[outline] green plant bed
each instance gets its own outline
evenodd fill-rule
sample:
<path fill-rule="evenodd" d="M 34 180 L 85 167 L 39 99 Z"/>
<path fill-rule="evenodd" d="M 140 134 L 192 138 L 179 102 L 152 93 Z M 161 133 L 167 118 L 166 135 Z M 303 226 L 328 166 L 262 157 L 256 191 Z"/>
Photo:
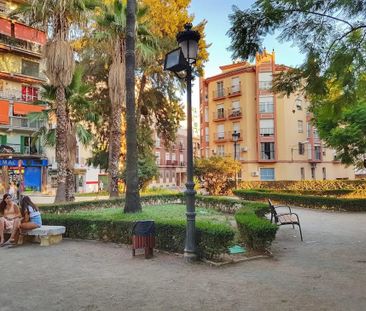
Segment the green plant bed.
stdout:
<path fill-rule="evenodd" d="M 260 201 L 270 199 L 280 203 L 293 205 L 312 208 L 322 208 L 341 211 L 366 211 L 366 199 L 350 199 L 330 197 L 293 194 L 286 193 L 270 192 L 264 192 L 249 190 L 235 190 L 234 194 L 246 200 L 255 200 Z"/>
<path fill-rule="evenodd" d="M 263 251 L 267 249 L 275 238 L 276 233 L 278 229 L 277 225 L 270 223 L 270 221 L 263 216 L 269 212 L 268 204 L 254 202 L 252 203 L 248 203 L 235 214 L 235 219 L 237 223 L 238 228 L 241 241 L 250 249 L 258 251 Z"/>
<path fill-rule="evenodd" d="M 44 214 L 43 219 L 45 224 L 59 225 L 64 225 L 66 228 L 65 236 L 70 238 L 95 239 L 130 244 L 133 221 L 151 219 L 155 221 L 156 233 L 156 248 L 174 252 L 184 252 L 184 246 L 186 222 L 185 217 L 185 206 L 181 205 L 163 205 L 161 206 L 145 206 L 141 213 L 129 214 L 123 214 L 121 208 L 98 209 L 92 210 L 80 210 L 58 215 L 54 214 Z M 203 209 L 198 208 L 196 225 L 197 231 L 196 237 L 199 256 L 210 259 L 226 251 L 233 242 L 235 231 L 230 227 L 226 216 L 213 210 Z"/>

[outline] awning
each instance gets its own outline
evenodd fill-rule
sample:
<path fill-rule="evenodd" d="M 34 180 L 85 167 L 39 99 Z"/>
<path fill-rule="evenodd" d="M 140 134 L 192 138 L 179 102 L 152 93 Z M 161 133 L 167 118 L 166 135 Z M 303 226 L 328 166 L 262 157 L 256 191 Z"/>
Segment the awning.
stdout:
<path fill-rule="evenodd" d="M 0 100 L 0 124 L 10 124 L 9 115 L 9 101 L 5 100 Z"/>
<path fill-rule="evenodd" d="M 46 37 L 45 33 L 37 29 L 21 24 L 15 23 L 14 33 L 16 38 L 31 42 L 36 43 L 43 45 L 46 43 Z"/>
<path fill-rule="evenodd" d="M 11 21 L 1 18 L 0 19 L 0 33 L 6 35 L 11 36 Z"/>
<path fill-rule="evenodd" d="M 27 115 L 28 113 L 35 112 L 40 112 L 44 110 L 44 107 L 36 105 L 27 104 L 21 103 L 14 103 L 14 114 L 19 115 Z"/>

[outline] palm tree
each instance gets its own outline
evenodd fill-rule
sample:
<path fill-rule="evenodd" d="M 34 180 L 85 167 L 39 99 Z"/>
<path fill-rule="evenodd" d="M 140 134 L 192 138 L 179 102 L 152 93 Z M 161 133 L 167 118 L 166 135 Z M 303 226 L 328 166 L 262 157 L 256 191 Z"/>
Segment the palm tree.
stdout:
<path fill-rule="evenodd" d="M 74 175 L 74 168 L 76 161 L 77 142 L 79 141 L 82 145 L 87 146 L 91 143 L 93 136 L 91 127 L 86 124 L 97 122 L 98 116 L 94 113 L 93 104 L 87 97 L 91 87 L 83 82 L 83 69 L 80 67 L 76 67 L 71 83 L 65 88 L 66 110 L 68 123 L 67 128 L 67 148 L 69 155 L 66 169 L 65 194 L 66 201 L 74 201 L 75 180 Z M 40 140 L 44 146 L 49 146 L 54 147 L 56 144 L 56 133 L 55 129 L 46 126 L 47 123 L 55 118 L 57 112 L 56 95 L 57 89 L 53 86 L 45 85 L 42 94 L 42 105 L 46 102 L 49 108 L 41 112 L 28 114 L 31 121 L 41 121 L 44 125 L 33 135 L 35 143 Z"/>
<path fill-rule="evenodd" d="M 122 116 L 123 106 L 125 102 L 125 90 L 126 68 L 125 60 L 126 44 L 126 6 L 125 1 L 114 0 L 112 4 L 105 5 L 99 17 L 97 17 L 97 21 L 100 31 L 96 34 L 96 38 L 100 41 L 106 43 L 107 47 L 111 52 L 111 63 L 109 71 L 108 84 L 111 103 L 110 130 L 109 153 L 109 163 L 108 167 L 110 182 L 110 190 L 109 188 L 110 197 L 118 197 L 118 177 L 121 141 Z M 137 27 L 137 38 L 139 39 L 138 50 L 139 57 L 148 58 L 153 56 L 155 52 L 155 41 L 148 31 L 146 24 L 140 23 Z M 127 165 L 132 165 L 134 172 L 134 179 L 137 185 L 137 152 L 136 148 L 132 146 L 132 162 L 127 161 Z M 139 8 L 137 12 L 137 20 L 141 20 L 146 13 L 147 8 Z M 128 125 L 131 119 L 135 120 L 134 112 L 132 116 L 128 111 L 127 116 Z M 135 34 L 135 27 L 131 31 Z M 134 192 L 138 192 L 138 186 Z M 136 132 L 135 135 L 134 133 L 136 142 Z"/>
<path fill-rule="evenodd" d="M 66 197 L 66 178 L 70 151 L 69 153 L 67 149 L 67 135 L 72 129 L 68 128 L 70 123 L 67 118 L 65 89 L 71 82 L 74 70 L 74 65 L 73 50 L 70 44 L 70 27 L 86 22 L 86 17 L 89 11 L 95 8 L 98 0 L 32 0 L 19 7 L 12 15 L 19 15 L 23 16 L 33 24 L 41 25 L 47 28 L 49 36 L 45 46 L 46 74 L 50 83 L 56 90 L 55 94 L 57 127 L 56 130 L 56 159 L 58 166 L 57 179 L 58 185 L 55 202 L 65 201 Z"/>

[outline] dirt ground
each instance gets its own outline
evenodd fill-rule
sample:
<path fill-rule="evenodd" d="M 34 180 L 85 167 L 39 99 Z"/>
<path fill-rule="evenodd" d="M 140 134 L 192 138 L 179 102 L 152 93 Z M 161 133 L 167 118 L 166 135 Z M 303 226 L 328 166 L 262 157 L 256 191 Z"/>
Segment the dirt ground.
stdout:
<path fill-rule="evenodd" d="M 159 253 L 152 259 L 146 260 L 142 257 L 132 258 L 130 249 L 122 245 L 92 241 L 64 240 L 61 244 L 44 248 L 31 244 L 9 249 L 0 249 L 0 311 L 15 310 L 178 310 L 282 310 L 314 310 L 366 311 L 366 213 L 341 213 L 296 209 L 303 224 L 304 242 L 300 241 L 297 229 L 293 230 L 290 226 L 280 228 L 275 242 L 272 246 L 273 258 L 246 262 L 220 267 L 212 267 L 205 264 L 185 264 L 181 257 Z"/>

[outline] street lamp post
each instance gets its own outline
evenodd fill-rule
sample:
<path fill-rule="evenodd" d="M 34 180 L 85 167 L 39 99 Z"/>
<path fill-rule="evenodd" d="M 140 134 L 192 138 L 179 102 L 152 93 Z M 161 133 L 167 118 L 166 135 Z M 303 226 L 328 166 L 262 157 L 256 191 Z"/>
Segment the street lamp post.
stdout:
<path fill-rule="evenodd" d="M 174 72 L 180 79 L 185 79 L 187 83 L 187 179 L 185 195 L 186 193 L 186 215 L 187 219 L 186 232 L 186 237 L 184 253 L 184 257 L 187 262 L 192 262 L 197 259 L 195 233 L 195 219 L 196 215 L 195 210 L 195 194 L 193 178 L 193 150 L 192 127 L 192 101 L 191 97 L 192 79 L 192 66 L 196 63 L 198 50 L 198 43 L 201 35 L 196 31 L 191 30 L 192 28 L 192 24 L 188 23 L 184 25 L 185 30 L 177 34 L 176 38 L 179 45 L 179 48 L 168 53 L 165 58 L 164 69 Z M 185 76 L 181 76 L 177 73 L 185 71 Z"/>
<path fill-rule="evenodd" d="M 236 150 L 237 146 L 237 142 L 240 137 L 240 133 L 239 133 L 235 130 L 233 134 L 232 133 L 232 138 L 234 142 L 234 160 L 237 160 L 237 152 Z M 237 173 L 235 169 L 235 189 L 237 189 Z"/>

